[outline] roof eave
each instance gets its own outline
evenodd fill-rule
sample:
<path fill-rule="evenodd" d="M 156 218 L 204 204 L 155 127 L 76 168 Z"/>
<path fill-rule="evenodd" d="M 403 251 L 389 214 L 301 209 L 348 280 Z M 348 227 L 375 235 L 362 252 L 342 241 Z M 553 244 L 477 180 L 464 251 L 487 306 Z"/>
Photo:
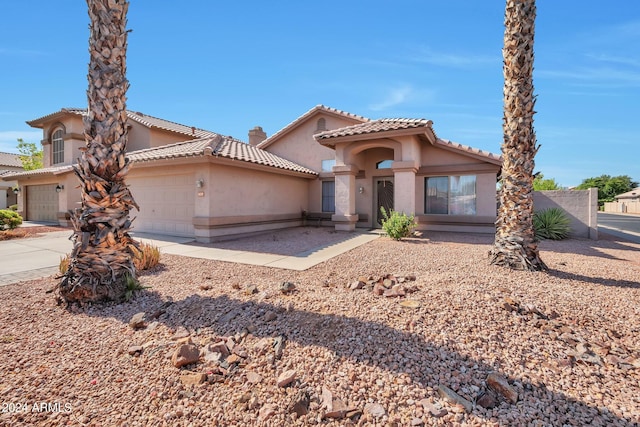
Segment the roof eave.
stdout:
<path fill-rule="evenodd" d="M 315 115 L 323 113 L 337 118 L 350 119 L 357 123 L 365 123 L 370 120 L 363 117 L 344 112 L 334 111 L 330 108 L 323 105 L 317 105 L 275 133 L 270 137 L 266 139 L 257 145 L 258 148 L 265 149 L 295 129 L 297 125 L 309 119 Z"/>
<path fill-rule="evenodd" d="M 386 130 L 371 132 L 349 135 L 338 136 L 318 139 L 321 134 L 314 135 L 314 137 L 321 145 L 335 147 L 336 144 L 342 142 L 351 142 L 361 140 L 366 140 L 388 138 L 392 138 L 400 136 L 416 135 L 425 137 L 430 142 L 435 142 L 436 138 L 435 134 L 430 126 L 422 126 L 413 128 L 401 129 Z"/>

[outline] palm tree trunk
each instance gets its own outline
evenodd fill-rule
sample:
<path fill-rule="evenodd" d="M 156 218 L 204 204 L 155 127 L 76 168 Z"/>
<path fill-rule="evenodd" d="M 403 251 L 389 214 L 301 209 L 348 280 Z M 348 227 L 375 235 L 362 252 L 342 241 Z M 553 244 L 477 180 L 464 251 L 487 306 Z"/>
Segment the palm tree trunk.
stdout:
<path fill-rule="evenodd" d="M 125 156 L 127 137 L 126 93 L 128 86 L 126 75 L 126 57 L 127 41 L 126 16 L 129 4 L 128 0 L 87 0 L 88 9 L 91 22 L 89 43 L 90 57 L 87 95 L 89 108 L 84 120 L 86 146 L 82 150 L 82 155 L 74 169 L 81 182 L 82 206 L 71 213 L 74 230 L 73 239 L 74 243 L 69 267 L 59 286 L 59 297 L 65 302 L 83 302 L 120 299 L 125 295 L 127 277 L 136 278 L 136 271 L 132 260 L 134 243 L 128 233 L 131 225 L 129 213 L 133 206 L 138 208 L 124 180 L 129 167 L 129 161 Z"/>
<path fill-rule="evenodd" d="M 533 94 L 534 32 L 536 11 L 535 0 L 506 0 L 504 47 L 503 51 L 504 65 L 504 104 L 502 158 L 502 180 L 494 246 L 490 253 L 491 263 L 516 269 L 533 270 L 547 270 L 546 266 L 539 256 L 533 223 L 533 180 L 534 158 L 538 149 L 533 124 L 535 98 Z"/>

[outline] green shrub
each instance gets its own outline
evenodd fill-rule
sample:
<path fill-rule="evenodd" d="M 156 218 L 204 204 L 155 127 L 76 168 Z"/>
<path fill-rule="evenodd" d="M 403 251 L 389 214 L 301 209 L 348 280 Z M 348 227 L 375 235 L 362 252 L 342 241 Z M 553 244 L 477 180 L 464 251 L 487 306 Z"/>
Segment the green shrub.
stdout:
<path fill-rule="evenodd" d="M 18 205 L 16 204 L 12 204 L 14 205 L 10 205 L 9 208 L 10 210 L 15 211 L 17 212 L 18 208 Z"/>
<path fill-rule="evenodd" d="M 10 210 L 6 209 L 2 209 L 0 212 L 0 230 L 10 229 L 10 230 L 14 229 L 19 226 L 22 222 L 22 218 L 17 212 Z"/>
<path fill-rule="evenodd" d="M 384 208 L 384 207 L 380 207 L 383 217 L 382 228 L 388 236 L 396 240 L 401 240 L 402 238 L 409 237 L 412 233 L 417 224 L 413 215 L 409 215 L 392 210 L 388 214 Z"/>
<path fill-rule="evenodd" d="M 570 220 L 562 209 L 558 208 L 549 208 L 549 209 L 538 211 L 534 213 L 533 221 L 535 232 L 535 237 L 540 240 L 545 239 L 559 240 L 567 238 L 571 230 L 569 226 Z"/>
<path fill-rule="evenodd" d="M 128 302 L 132 299 L 137 292 L 145 289 L 149 289 L 151 287 L 141 285 L 139 281 L 135 278 L 128 274 L 126 274 L 124 278 L 126 287 L 125 288 L 124 301 Z"/>

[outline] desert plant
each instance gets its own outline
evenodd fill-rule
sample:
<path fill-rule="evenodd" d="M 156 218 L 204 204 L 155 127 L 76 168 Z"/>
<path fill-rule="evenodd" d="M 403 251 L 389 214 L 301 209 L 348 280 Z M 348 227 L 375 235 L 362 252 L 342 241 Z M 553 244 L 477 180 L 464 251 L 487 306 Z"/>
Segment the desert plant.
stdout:
<path fill-rule="evenodd" d="M 2 209 L 0 212 L 0 230 L 4 230 L 6 229 L 13 230 L 21 224 L 23 220 L 21 216 L 17 212 L 7 209 Z"/>
<path fill-rule="evenodd" d="M 151 288 L 149 286 L 145 286 L 141 285 L 139 281 L 134 277 L 130 275 L 125 275 L 125 290 L 123 298 L 125 302 L 130 301 L 134 296 L 136 292 L 142 290 Z"/>
<path fill-rule="evenodd" d="M 155 267 L 159 263 L 160 257 L 160 252 L 159 248 L 151 244 L 145 243 L 140 243 L 138 248 L 133 249 L 134 254 L 133 259 L 134 264 L 137 271 L 141 271 L 149 269 Z"/>
<path fill-rule="evenodd" d="M 68 254 L 63 257 L 60 258 L 59 269 L 59 270 L 61 274 L 65 274 L 68 270 L 70 259 L 70 255 Z"/>
<path fill-rule="evenodd" d="M 380 208 L 383 217 L 382 226 L 383 229 L 388 236 L 396 240 L 400 240 L 403 238 L 410 236 L 417 224 L 413 215 L 408 215 L 392 210 L 390 210 L 388 214 L 384 207 Z"/>
<path fill-rule="evenodd" d="M 534 213 L 533 221 L 534 225 L 536 239 L 546 239 L 559 240 L 567 238 L 571 230 L 569 224 L 570 224 L 570 220 L 562 209 L 558 208 L 550 208 L 544 210 L 538 211 Z"/>
<path fill-rule="evenodd" d="M 160 252 L 159 248 L 151 244 L 145 243 L 140 243 L 138 248 L 133 248 L 134 254 L 133 259 L 136 271 L 140 271 L 147 270 L 154 267 L 159 263 L 160 257 Z M 65 274 L 67 272 L 70 260 L 70 256 L 68 253 L 65 257 L 61 257 L 59 268 L 61 274 Z"/>

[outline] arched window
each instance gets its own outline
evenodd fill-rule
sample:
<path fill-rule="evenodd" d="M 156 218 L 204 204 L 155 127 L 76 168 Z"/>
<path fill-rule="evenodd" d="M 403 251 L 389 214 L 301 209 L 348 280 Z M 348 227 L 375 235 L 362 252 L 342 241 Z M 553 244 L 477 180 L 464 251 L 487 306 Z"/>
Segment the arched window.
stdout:
<path fill-rule="evenodd" d="M 59 129 L 53 133 L 52 138 L 52 164 L 58 164 L 64 162 L 64 149 L 63 130 Z"/>
<path fill-rule="evenodd" d="M 317 122 L 317 127 L 316 131 L 318 131 L 318 132 L 327 130 L 326 126 L 326 122 L 325 118 L 319 118 Z"/>
<path fill-rule="evenodd" d="M 392 164 L 393 160 L 382 160 L 384 161 L 377 162 L 376 165 L 376 169 L 390 169 Z"/>

